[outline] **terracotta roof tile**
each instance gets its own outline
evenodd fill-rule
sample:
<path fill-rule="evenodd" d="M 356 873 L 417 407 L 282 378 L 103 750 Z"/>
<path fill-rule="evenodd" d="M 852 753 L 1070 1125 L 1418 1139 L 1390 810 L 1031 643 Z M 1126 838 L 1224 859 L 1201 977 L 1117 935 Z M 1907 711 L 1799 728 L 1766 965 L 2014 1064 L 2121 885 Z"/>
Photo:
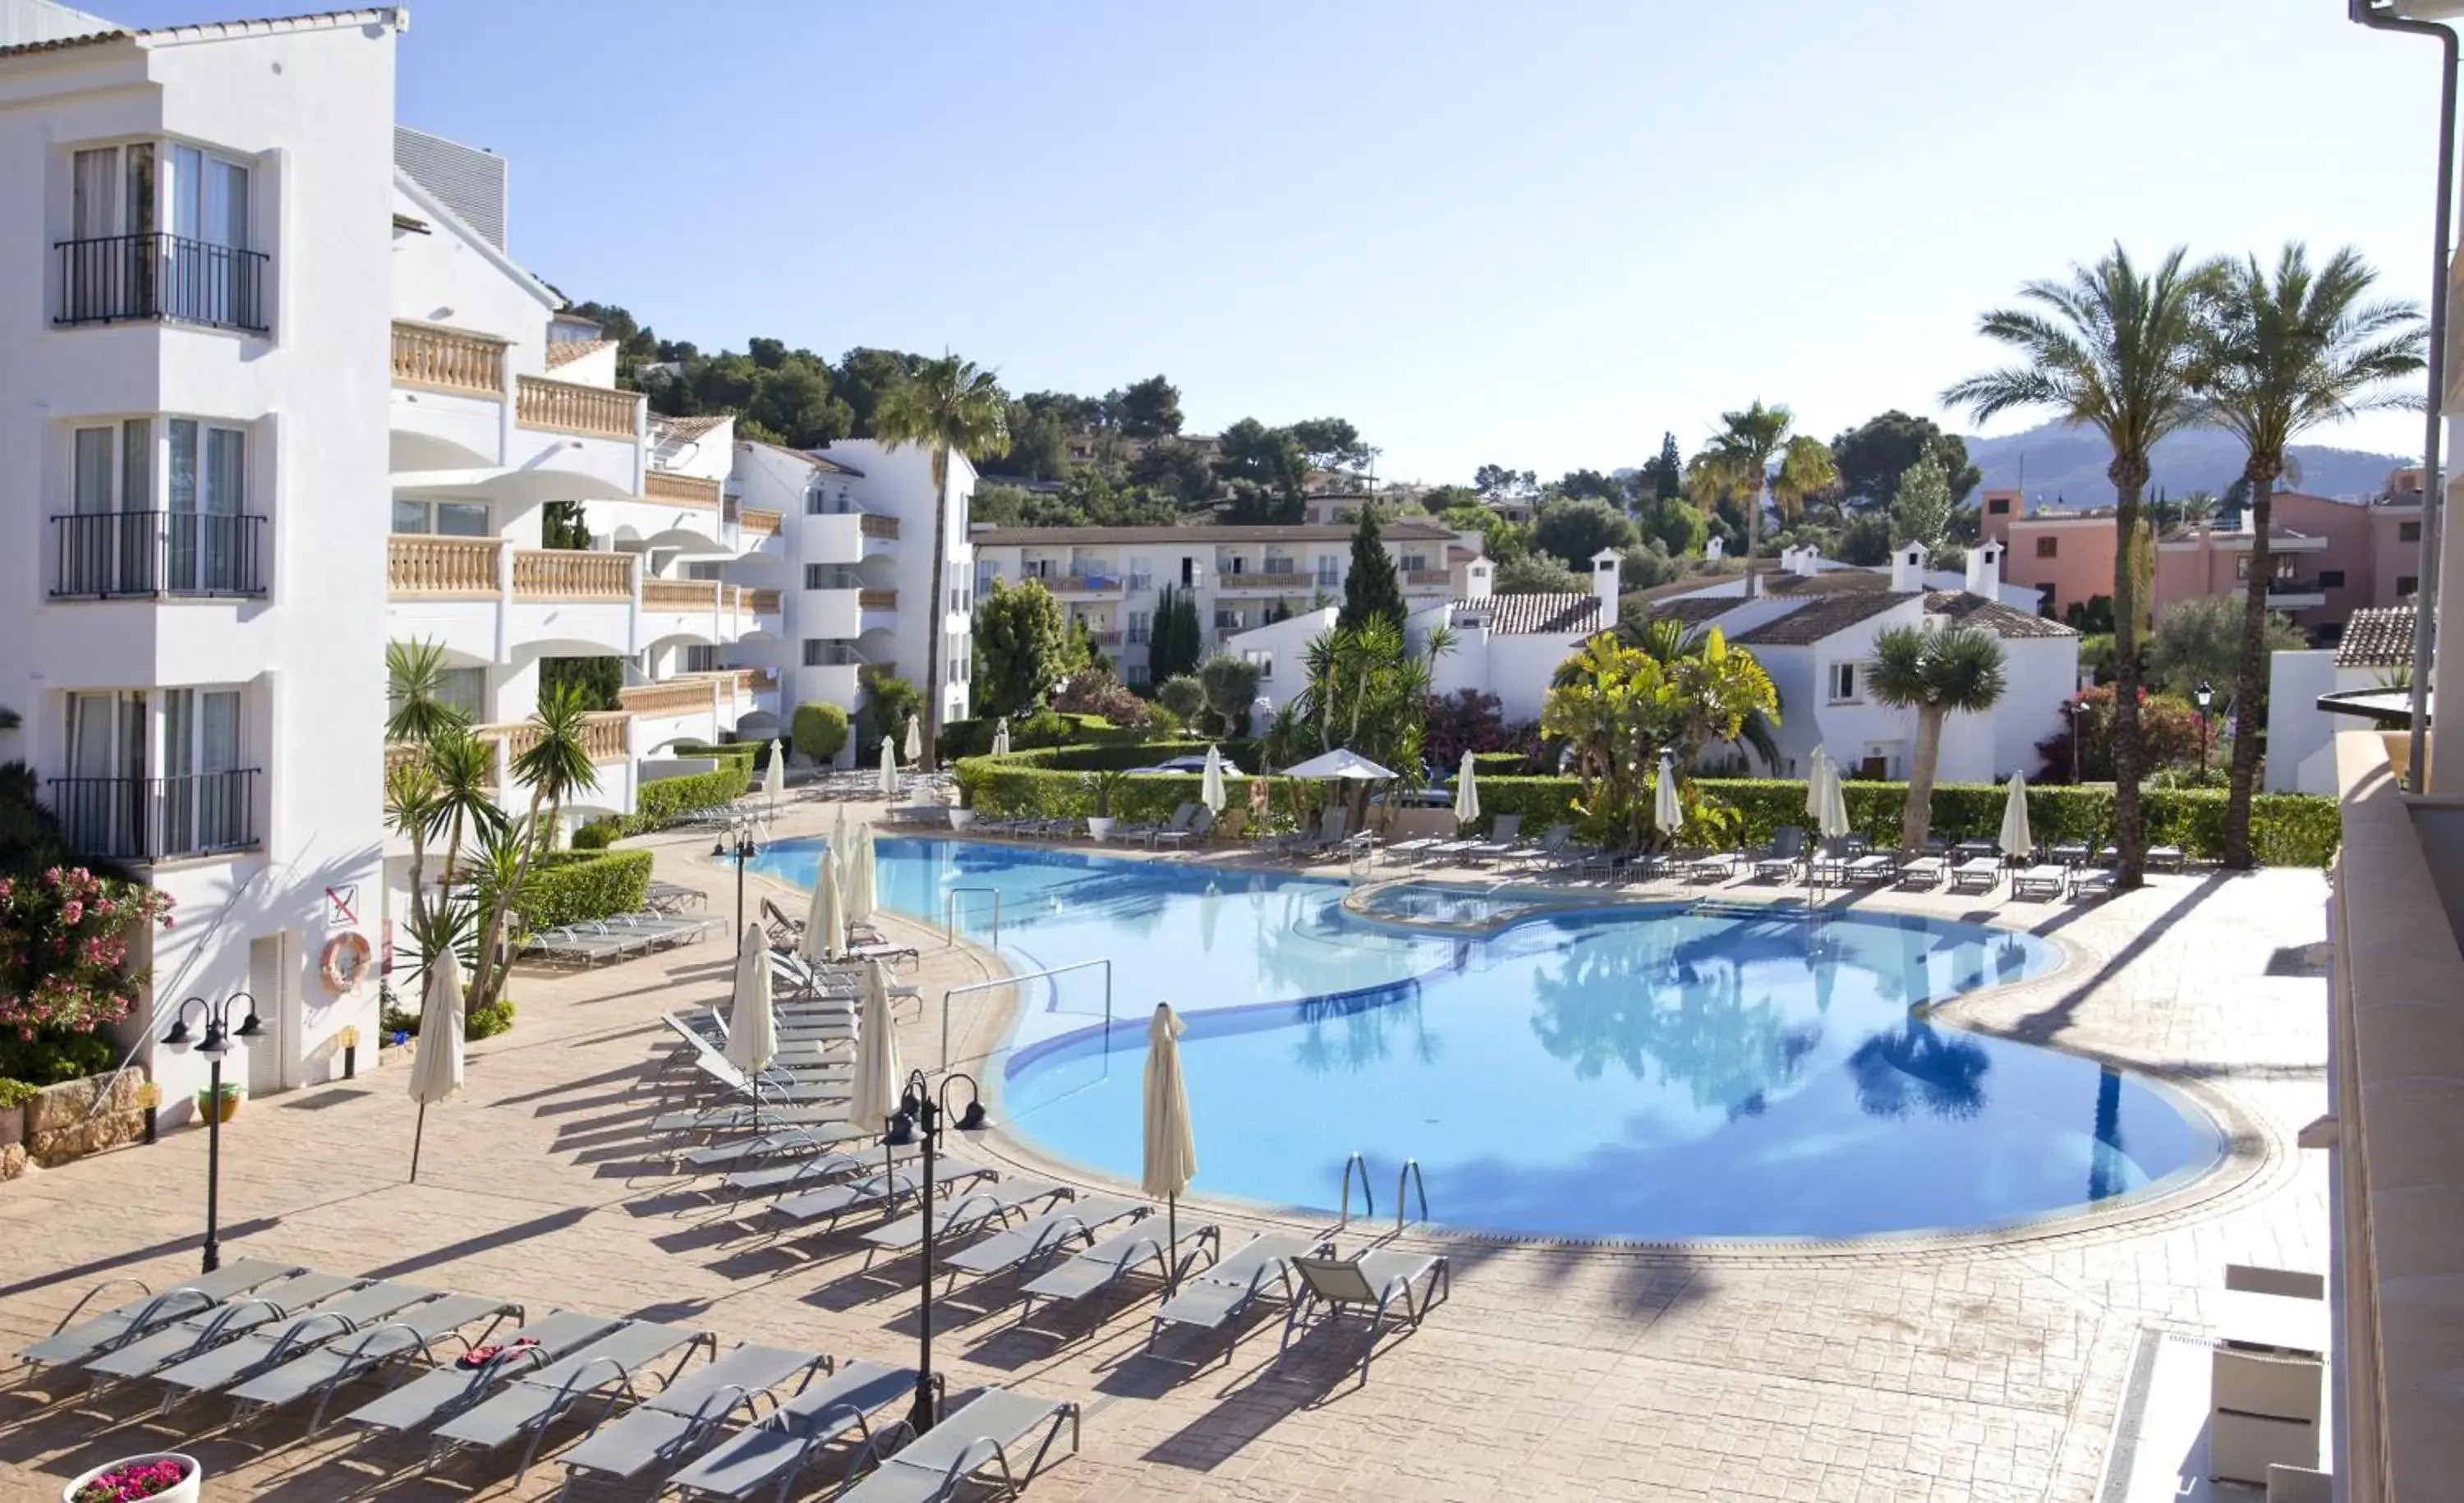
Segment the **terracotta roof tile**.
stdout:
<path fill-rule="evenodd" d="M 653 416 L 650 421 L 657 435 L 663 439 L 683 442 L 698 439 L 733 419 L 733 412 L 686 416 Z"/>
<path fill-rule="evenodd" d="M 2358 609 L 2350 614 L 2334 659 L 2338 668 L 2388 668 L 2411 665 L 2414 653 L 2414 636 L 2417 615 L 2413 605 Z"/>
<path fill-rule="evenodd" d="M 2068 625 L 2017 608 L 1994 599 L 1963 591 L 1936 591 L 1926 595 L 1926 613 L 1943 616 L 1957 623 L 1989 630 L 2006 639 L 2034 639 L 2079 636 L 2079 632 Z"/>
<path fill-rule="evenodd" d="M 1810 645 L 1913 599 L 1915 595 L 1869 592 L 1818 594 L 1794 610 L 1727 638 L 1732 645 L 1748 646 Z"/>
<path fill-rule="evenodd" d="M 1590 634 L 1601 629 L 1598 598 L 1593 593 L 1551 592 L 1520 594 L 1496 594 L 1485 600 L 1457 599 L 1452 606 L 1459 626 L 1467 615 L 1483 620 L 1492 634 Z"/>
<path fill-rule="evenodd" d="M 545 365 L 548 369 L 553 370 L 585 358 L 616 347 L 620 342 L 603 339 L 592 341 L 559 341 L 550 343 L 545 349 Z"/>
<path fill-rule="evenodd" d="M 1689 627 L 1700 626 L 1744 606 L 1748 602 L 1740 596 L 1691 596 L 1673 599 L 1647 601 L 1648 612 L 1651 617 L 1676 620 Z"/>

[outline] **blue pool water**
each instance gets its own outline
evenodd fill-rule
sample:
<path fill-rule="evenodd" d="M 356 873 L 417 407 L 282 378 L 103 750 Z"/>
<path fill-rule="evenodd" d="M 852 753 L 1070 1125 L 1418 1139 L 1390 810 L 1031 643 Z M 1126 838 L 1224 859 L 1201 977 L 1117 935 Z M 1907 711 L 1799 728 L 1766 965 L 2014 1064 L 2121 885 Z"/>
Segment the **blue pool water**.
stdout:
<path fill-rule="evenodd" d="M 1094 972 L 1030 984 L 1002 1062 L 1002 1125 L 1045 1154 L 1127 1182 L 1137 1180 L 1145 1015 L 1162 999 L 1185 1014 L 1183 1052 L 1203 1193 L 1331 1211 L 1350 1154 L 1365 1154 L 1382 1217 L 1406 1157 L 1423 1167 L 1433 1220 L 1468 1229 L 1563 1237 L 1841 1236 L 1993 1225 L 2051 1214 L 2202 1170 L 2222 1152 L 2214 1126 L 2163 1090 L 2077 1057 L 1913 1020 L 1908 1005 L 2044 973 L 2059 963 L 2055 948 L 2028 935 L 1880 914 L 1808 917 L 1732 905 L 1570 912 L 1472 904 L 1514 920 L 1482 939 L 1436 937 L 1342 912 L 1343 882 L 956 841 L 880 838 L 883 902 L 938 924 L 956 889 L 969 933 L 988 932 L 992 889 L 1001 894 L 1001 951 L 1021 972 L 1110 957 L 1119 1022 L 1108 1034 Z M 810 884 L 821 842 L 781 842 L 758 864 L 788 881 Z"/>

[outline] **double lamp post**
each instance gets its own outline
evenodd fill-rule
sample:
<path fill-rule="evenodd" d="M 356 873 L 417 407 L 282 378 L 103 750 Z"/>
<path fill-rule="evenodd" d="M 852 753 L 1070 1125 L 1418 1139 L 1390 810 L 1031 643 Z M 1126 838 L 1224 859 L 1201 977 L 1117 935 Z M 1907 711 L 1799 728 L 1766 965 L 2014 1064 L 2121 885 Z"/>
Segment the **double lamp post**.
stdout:
<path fill-rule="evenodd" d="M 206 1229 L 201 1271 L 209 1274 L 219 1269 L 218 1218 L 219 1133 L 223 1113 L 222 1067 L 233 1039 L 253 1040 L 263 1034 L 253 995 L 236 991 L 217 1004 L 196 995 L 178 1004 L 171 1026 L 161 1041 L 173 1050 L 184 1050 L 192 1046 L 209 1061 L 209 1103 L 206 1112 L 209 1138 Z M 203 1037 L 192 1040 L 187 1020 L 192 1007 L 203 1015 Z M 234 1011 L 245 1005 L 245 1017 L 234 1028 L 231 1021 Z"/>
<path fill-rule="evenodd" d="M 990 1124 L 974 1078 L 961 1072 L 944 1077 L 937 1098 L 923 1070 L 912 1070 L 904 1085 L 899 1111 L 888 1120 L 884 1143 L 890 1149 L 921 1144 L 921 1160 L 918 1196 L 924 1214 L 920 1270 L 920 1326 L 917 1381 L 909 1423 L 919 1436 L 936 1423 L 935 1390 L 938 1384 L 932 1368 L 935 1218 L 938 1213 L 935 1181 L 938 1146 L 951 1084 L 963 1078 L 968 1084 L 971 1098 L 955 1126 L 960 1131 L 975 1132 Z"/>

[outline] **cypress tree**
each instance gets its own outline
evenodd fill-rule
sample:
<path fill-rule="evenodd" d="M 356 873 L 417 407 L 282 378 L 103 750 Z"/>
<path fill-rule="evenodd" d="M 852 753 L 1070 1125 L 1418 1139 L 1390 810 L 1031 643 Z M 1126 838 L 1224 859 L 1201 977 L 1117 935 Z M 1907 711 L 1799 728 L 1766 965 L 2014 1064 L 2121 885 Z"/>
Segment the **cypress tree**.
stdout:
<path fill-rule="evenodd" d="M 1375 617 L 1388 617 L 1399 630 L 1407 614 L 1398 572 L 1382 541 L 1382 527 L 1376 506 L 1365 505 L 1360 509 L 1351 547 L 1350 568 L 1345 584 L 1345 598 L 1336 622 L 1340 628 L 1356 628 Z"/>

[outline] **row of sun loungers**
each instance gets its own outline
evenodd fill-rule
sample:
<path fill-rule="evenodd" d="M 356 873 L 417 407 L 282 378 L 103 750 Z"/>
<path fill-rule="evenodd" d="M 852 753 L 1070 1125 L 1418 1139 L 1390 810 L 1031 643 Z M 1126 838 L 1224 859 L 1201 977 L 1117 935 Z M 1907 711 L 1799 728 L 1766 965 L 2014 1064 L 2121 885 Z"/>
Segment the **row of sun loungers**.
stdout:
<path fill-rule="evenodd" d="M 528 1471 L 557 1426 L 578 1418 L 589 1426 L 581 1441 L 556 1457 L 571 1482 L 585 1478 L 675 1490 L 688 1497 L 744 1499 L 774 1492 L 782 1500 L 832 1442 L 854 1438 L 838 1494 L 855 1503 L 937 1503 L 973 1478 L 1018 1491 L 1040 1471 L 1066 1426 L 1077 1449 L 1079 1405 L 992 1386 L 958 1402 L 935 1430 L 917 1438 L 898 1410 L 915 1390 L 915 1370 L 750 1342 L 723 1350 L 710 1331 L 557 1309 L 530 1321 L 514 1302 L 385 1281 L 324 1274 L 270 1260 L 243 1259 L 180 1286 L 78 1320 L 85 1303 L 20 1359 L 38 1369 L 79 1370 L 98 1388 L 142 1380 L 162 1384 L 166 1405 L 214 1393 L 232 1399 L 235 1422 L 313 1398 L 312 1434 L 322 1428 L 337 1394 L 402 1366 L 418 1370 L 340 1415 L 340 1422 L 368 1436 L 427 1437 L 429 1470 L 459 1453 L 522 1448 L 517 1474 Z"/>
<path fill-rule="evenodd" d="M 523 939 L 519 953 L 552 962 L 587 965 L 630 958 L 677 945 L 696 942 L 725 924 L 715 917 L 689 916 L 651 908 L 601 920 L 566 925 L 532 933 Z"/>

